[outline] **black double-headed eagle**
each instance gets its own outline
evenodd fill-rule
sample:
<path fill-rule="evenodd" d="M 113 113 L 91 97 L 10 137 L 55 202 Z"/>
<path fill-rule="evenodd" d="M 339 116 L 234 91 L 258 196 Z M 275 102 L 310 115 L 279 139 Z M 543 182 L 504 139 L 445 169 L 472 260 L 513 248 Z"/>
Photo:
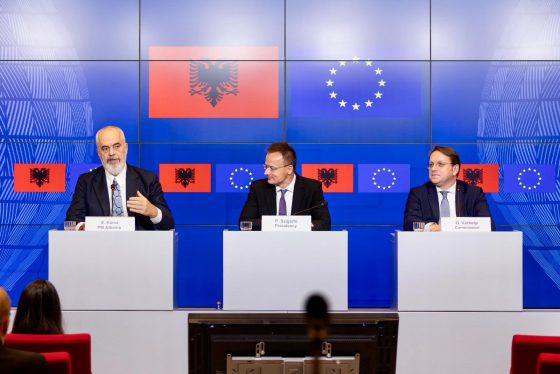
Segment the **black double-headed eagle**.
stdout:
<path fill-rule="evenodd" d="M 50 169 L 46 168 L 30 168 L 30 182 L 35 184 L 40 188 L 43 184 L 48 183 L 49 183 L 50 179 L 49 177 L 50 175 Z"/>
<path fill-rule="evenodd" d="M 214 107 L 222 100 L 225 95 L 238 95 L 238 64 L 234 62 L 215 61 L 203 60 L 201 61 L 194 61 L 190 62 L 189 91 L 190 95 L 201 95 Z"/>
<path fill-rule="evenodd" d="M 329 168 L 330 169 L 322 168 L 318 170 L 318 179 L 324 184 L 326 188 L 329 188 L 332 184 L 336 184 L 337 182 L 337 169 Z"/>
<path fill-rule="evenodd" d="M 475 186 L 480 183 L 483 183 L 483 169 L 475 168 L 468 168 L 463 170 L 463 180 L 469 184 Z"/>
<path fill-rule="evenodd" d="M 180 184 L 185 188 L 191 183 L 195 183 L 195 169 L 187 168 L 176 168 L 175 171 L 175 183 Z"/>

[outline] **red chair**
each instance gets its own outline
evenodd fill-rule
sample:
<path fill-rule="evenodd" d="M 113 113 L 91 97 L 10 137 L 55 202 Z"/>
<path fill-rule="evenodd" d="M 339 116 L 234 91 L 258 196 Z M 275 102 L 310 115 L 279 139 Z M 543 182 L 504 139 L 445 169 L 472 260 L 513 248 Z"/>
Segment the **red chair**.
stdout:
<path fill-rule="evenodd" d="M 537 374 L 556 374 L 560 373 L 560 354 L 552 353 L 540 353 L 538 357 L 537 364 Z"/>
<path fill-rule="evenodd" d="M 514 335 L 512 343 L 512 353 L 510 374 L 533 374 L 537 373 L 537 362 L 540 353 L 560 353 L 560 337 L 551 336 Z"/>
<path fill-rule="evenodd" d="M 68 352 L 48 352 L 46 353 L 42 353 L 46 360 L 49 374 L 72 374 L 71 360 L 70 356 Z"/>
<path fill-rule="evenodd" d="M 32 334 L 8 334 L 5 339 L 5 346 L 9 348 L 31 351 L 40 353 L 53 352 L 68 352 L 71 358 L 72 374 L 91 374 L 91 336 L 87 334 L 34 335 Z"/>

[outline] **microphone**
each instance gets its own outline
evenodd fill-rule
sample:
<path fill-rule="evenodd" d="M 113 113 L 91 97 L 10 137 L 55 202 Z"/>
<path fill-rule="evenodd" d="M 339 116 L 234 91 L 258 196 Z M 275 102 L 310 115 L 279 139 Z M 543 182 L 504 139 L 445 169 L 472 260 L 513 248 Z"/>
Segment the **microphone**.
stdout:
<path fill-rule="evenodd" d="M 307 212 L 320 207 L 325 207 L 329 204 L 328 203 L 327 201 L 323 201 L 318 204 L 312 207 L 304 209 L 292 214 L 293 216 L 298 215 L 302 213 Z"/>
<path fill-rule="evenodd" d="M 310 343 L 311 353 L 314 358 L 312 367 L 313 367 L 312 373 L 319 374 L 319 358 L 322 352 L 322 342 L 327 339 L 329 322 L 328 307 L 325 299 L 321 295 L 315 294 L 308 298 L 306 305 L 307 328 L 308 336 L 310 339 Z"/>

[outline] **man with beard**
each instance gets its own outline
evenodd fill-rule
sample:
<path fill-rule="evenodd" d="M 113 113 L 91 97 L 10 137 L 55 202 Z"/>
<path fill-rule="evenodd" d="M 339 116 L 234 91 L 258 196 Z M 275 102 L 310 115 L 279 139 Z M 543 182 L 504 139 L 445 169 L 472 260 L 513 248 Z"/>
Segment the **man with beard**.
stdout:
<path fill-rule="evenodd" d="M 439 217 L 491 217 L 490 211 L 484 193 L 480 187 L 470 185 L 457 179 L 461 164 L 458 154 L 452 148 L 437 146 L 431 151 L 428 168 L 430 181 L 421 186 L 412 189 L 409 194 L 405 210 L 404 231 L 413 231 L 413 222 L 426 222 L 424 231 L 440 231 Z M 496 229 L 492 220 L 492 230 Z"/>
<path fill-rule="evenodd" d="M 71 204 L 67 212 L 66 220 L 78 222 L 77 229 L 83 229 L 85 216 L 135 216 L 136 230 L 169 230 L 174 228 L 174 221 L 163 195 L 163 191 L 156 175 L 150 172 L 131 166 L 126 163 L 128 148 L 123 131 L 119 127 L 107 126 L 97 132 L 96 139 L 97 151 L 103 166 L 80 176 L 77 183 Z"/>

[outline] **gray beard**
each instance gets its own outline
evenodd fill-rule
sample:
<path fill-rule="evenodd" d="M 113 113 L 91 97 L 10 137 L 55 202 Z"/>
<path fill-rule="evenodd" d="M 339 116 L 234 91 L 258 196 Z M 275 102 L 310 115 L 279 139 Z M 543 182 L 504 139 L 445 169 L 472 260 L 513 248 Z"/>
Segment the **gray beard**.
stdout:
<path fill-rule="evenodd" d="M 126 156 L 116 165 L 112 165 L 105 162 L 103 162 L 103 166 L 106 171 L 110 174 L 114 176 L 116 176 L 121 173 L 124 168 L 126 164 Z"/>

